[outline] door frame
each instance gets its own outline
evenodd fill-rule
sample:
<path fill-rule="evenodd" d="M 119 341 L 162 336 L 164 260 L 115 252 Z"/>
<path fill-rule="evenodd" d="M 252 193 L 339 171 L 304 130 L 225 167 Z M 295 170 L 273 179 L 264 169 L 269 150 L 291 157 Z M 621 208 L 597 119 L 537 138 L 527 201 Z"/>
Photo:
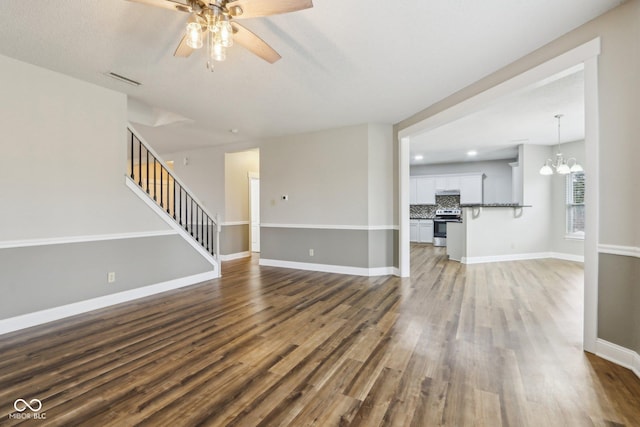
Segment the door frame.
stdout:
<path fill-rule="evenodd" d="M 249 188 L 248 192 L 249 196 L 249 252 L 260 252 L 258 251 L 253 251 L 253 245 L 252 247 L 253 237 L 253 210 L 255 207 L 253 203 L 252 192 L 252 181 L 260 181 L 259 173 L 253 172 L 248 172 L 248 184 Z M 260 194 L 258 192 L 258 205 L 257 207 L 259 212 L 260 206 L 259 202 L 260 198 Z M 259 231 L 260 223 L 257 224 Z"/>
<path fill-rule="evenodd" d="M 410 277 L 409 208 L 410 141 L 412 136 L 435 128 L 465 116 L 482 108 L 497 99 L 542 82 L 551 77 L 578 66 L 584 67 L 585 83 L 585 168 L 589 175 L 589 185 L 586 190 L 586 216 L 584 254 L 584 301 L 583 350 L 596 353 L 598 291 L 599 194 L 599 175 L 598 154 L 600 145 L 599 136 L 598 75 L 598 57 L 601 51 L 601 41 L 599 36 L 591 40 L 501 83 L 397 132 L 399 160 L 398 170 L 399 194 L 397 211 L 399 216 L 399 268 L 401 277 Z"/>

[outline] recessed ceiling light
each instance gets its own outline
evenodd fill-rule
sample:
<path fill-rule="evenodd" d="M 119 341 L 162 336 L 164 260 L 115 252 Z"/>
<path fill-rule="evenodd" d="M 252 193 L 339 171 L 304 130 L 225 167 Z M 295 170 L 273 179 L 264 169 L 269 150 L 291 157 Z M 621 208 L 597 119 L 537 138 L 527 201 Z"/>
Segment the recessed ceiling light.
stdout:
<path fill-rule="evenodd" d="M 236 128 L 233 128 L 229 130 L 231 133 L 236 134 L 240 131 Z"/>
<path fill-rule="evenodd" d="M 479 153 L 475 150 L 471 150 L 467 152 L 467 156 L 475 156 Z"/>
<path fill-rule="evenodd" d="M 415 155 L 414 158 L 414 160 L 420 161 L 418 160 L 423 160 L 424 156 L 423 158 L 423 155 Z"/>

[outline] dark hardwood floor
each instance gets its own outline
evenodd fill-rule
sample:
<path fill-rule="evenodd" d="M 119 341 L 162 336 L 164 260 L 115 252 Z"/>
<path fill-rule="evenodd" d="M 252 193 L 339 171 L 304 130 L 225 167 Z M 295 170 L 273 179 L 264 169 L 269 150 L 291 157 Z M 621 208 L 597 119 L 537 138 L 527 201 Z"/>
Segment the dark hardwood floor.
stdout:
<path fill-rule="evenodd" d="M 418 244 L 412 248 L 412 278 L 381 277 L 368 278 L 262 267 L 255 260 L 225 263 L 224 278 L 22 331 L 0 336 L 0 424 L 119 426 L 139 424 L 153 426 L 205 425 L 220 426 L 343 426 L 640 426 L 640 380 L 628 370 L 581 351 L 583 271 L 580 264 L 556 260 L 538 260 L 464 266 L 447 260 L 442 249 Z M 43 420 L 15 419 L 14 400 L 41 399 Z"/>

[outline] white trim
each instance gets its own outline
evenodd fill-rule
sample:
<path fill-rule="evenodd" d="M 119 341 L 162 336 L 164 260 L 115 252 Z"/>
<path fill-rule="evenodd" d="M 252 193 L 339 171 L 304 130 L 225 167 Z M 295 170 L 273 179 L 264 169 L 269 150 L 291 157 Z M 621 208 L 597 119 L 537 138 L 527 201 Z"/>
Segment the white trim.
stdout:
<path fill-rule="evenodd" d="M 267 223 L 261 223 L 259 227 L 270 228 L 287 228 L 310 229 L 325 229 L 348 230 L 361 230 L 365 231 L 386 230 L 396 230 L 400 228 L 396 225 L 387 225 L 369 226 L 365 225 L 361 226 L 357 225 L 341 225 L 319 224 L 289 224 Z"/>
<path fill-rule="evenodd" d="M 600 161 L 599 95 L 598 70 L 598 56 L 600 52 L 600 39 L 596 38 L 598 51 L 584 61 L 584 88 L 585 128 L 585 160 L 584 165 L 589 181 L 585 191 L 585 206 L 584 275 L 584 296 L 583 347 L 586 351 L 595 352 L 598 326 L 598 302 L 599 272 L 598 251 L 597 247 L 600 240 L 600 231 L 599 227 L 600 217 L 600 173 L 599 169 Z"/>
<path fill-rule="evenodd" d="M 410 138 L 406 138 L 399 138 L 398 157 L 399 161 L 398 170 L 399 175 L 398 180 L 399 185 L 398 192 L 398 199 L 399 231 L 399 236 L 398 240 L 399 244 L 398 253 L 399 257 L 400 277 L 410 277 L 410 184 L 411 180 L 410 175 Z"/>
<path fill-rule="evenodd" d="M 575 240 L 584 241 L 585 237 L 584 233 L 582 232 L 578 233 L 568 234 L 565 234 L 564 239 L 567 240 Z"/>
<path fill-rule="evenodd" d="M 214 279 L 218 275 L 213 271 L 211 271 L 142 287 L 69 304 L 0 320 L 0 334 L 4 334 L 80 314 L 122 303 L 179 288 Z"/>
<path fill-rule="evenodd" d="M 394 275 L 399 276 L 399 270 L 394 267 L 364 268 L 347 266 L 320 264 L 286 261 L 260 258 L 259 265 L 266 266 L 295 269 L 300 270 L 324 272 L 350 275 L 365 276 L 369 277 L 373 276 Z"/>
<path fill-rule="evenodd" d="M 548 257 L 552 258 L 569 261 L 584 263 L 584 257 L 583 255 L 579 255 L 563 253 L 554 252 L 550 252 Z"/>
<path fill-rule="evenodd" d="M 231 221 L 222 223 L 221 224 L 222 227 L 227 226 L 247 225 L 248 225 L 251 223 L 248 221 Z"/>
<path fill-rule="evenodd" d="M 149 197 L 147 193 L 139 187 L 137 183 L 132 180 L 129 176 L 125 176 L 125 181 L 126 185 L 166 223 L 178 233 L 189 244 L 209 262 L 213 265 L 216 277 L 220 277 L 220 269 L 217 260 L 208 252 L 188 233 L 168 215 L 166 211 L 159 206 Z"/>
<path fill-rule="evenodd" d="M 242 252 L 232 254 L 220 255 L 220 260 L 223 261 L 229 261 L 244 258 L 250 257 L 252 252 L 246 251 Z"/>
<path fill-rule="evenodd" d="M 633 257 L 640 258 L 640 247 L 624 246 L 619 245 L 599 244 L 598 247 L 598 252 L 601 253 L 617 255 L 628 256 Z"/>
<path fill-rule="evenodd" d="M 460 262 L 464 264 L 476 264 L 483 263 L 502 262 L 526 260 L 543 259 L 551 258 L 579 262 L 584 262 L 584 257 L 577 255 L 560 253 L 550 252 L 541 252 L 539 253 L 532 253 L 512 254 L 476 257 L 462 257 Z"/>
<path fill-rule="evenodd" d="M 96 235 L 73 236 L 22 240 L 0 242 L 0 249 L 37 246 L 53 245 L 60 244 L 80 243 L 100 241 L 136 238 L 156 237 L 161 236 L 174 235 L 178 233 L 174 230 L 164 230 L 160 231 L 137 232 Z"/>
<path fill-rule="evenodd" d="M 596 341 L 596 355 L 628 369 L 632 370 L 636 376 L 640 378 L 640 356 L 637 352 L 599 338 Z"/>

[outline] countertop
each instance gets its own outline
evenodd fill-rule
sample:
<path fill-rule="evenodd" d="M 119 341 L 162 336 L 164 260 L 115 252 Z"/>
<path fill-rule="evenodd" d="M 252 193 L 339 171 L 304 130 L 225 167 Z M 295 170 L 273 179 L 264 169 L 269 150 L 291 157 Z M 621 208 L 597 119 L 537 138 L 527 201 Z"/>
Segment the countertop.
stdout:
<path fill-rule="evenodd" d="M 491 203 L 487 204 L 461 204 L 460 206 L 461 208 L 468 207 L 477 207 L 498 208 L 503 207 L 512 208 L 516 208 L 533 207 L 530 205 L 523 205 L 515 203 Z"/>

